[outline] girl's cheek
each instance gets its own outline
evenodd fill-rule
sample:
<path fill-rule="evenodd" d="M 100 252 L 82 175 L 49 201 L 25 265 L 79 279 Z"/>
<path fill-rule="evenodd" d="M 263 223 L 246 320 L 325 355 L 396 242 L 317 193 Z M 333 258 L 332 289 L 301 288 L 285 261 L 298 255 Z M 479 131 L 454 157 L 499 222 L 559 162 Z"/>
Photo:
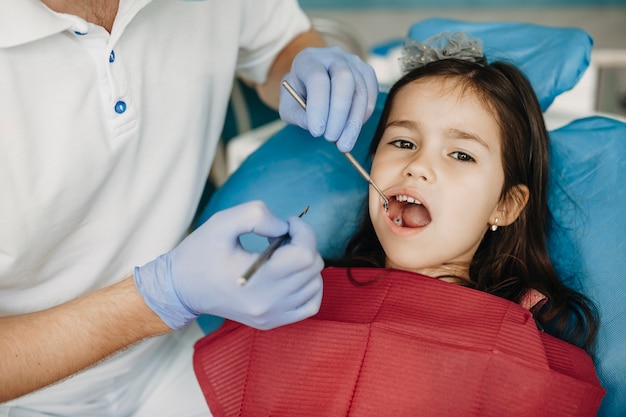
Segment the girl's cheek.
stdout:
<path fill-rule="evenodd" d="M 391 161 L 387 161 L 381 158 L 373 161 L 370 171 L 370 175 L 373 181 L 379 186 L 384 187 L 385 185 L 385 181 L 389 181 L 391 177 L 395 176 L 394 171 L 397 171 L 398 164 Z M 382 184 L 378 184 L 379 181 Z"/>
<path fill-rule="evenodd" d="M 378 164 L 375 163 L 377 162 L 373 162 L 371 167 L 370 170 L 370 176 L 374 182 L 378 184 L 377 181 L 381 179 L 380 171 L 381 171 Z"/>

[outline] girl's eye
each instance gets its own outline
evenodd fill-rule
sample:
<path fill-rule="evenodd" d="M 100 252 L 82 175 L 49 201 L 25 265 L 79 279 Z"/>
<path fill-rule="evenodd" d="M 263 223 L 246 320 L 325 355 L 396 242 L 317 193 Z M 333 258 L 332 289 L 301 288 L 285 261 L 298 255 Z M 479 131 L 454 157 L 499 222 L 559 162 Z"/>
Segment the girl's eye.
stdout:
<path fill-rule="evenodd" d="M 415 150 L 416 148 L 415 144 L 407 140 L 398 139 L 391 142 L 390 142 L 392 145 L 397 147 L 403 149 Z"/>
<path fill-rule="evenodd" d="M 475 162 L 475 159 L 466 153 L 459 151 L 455 151 L 450 154 L 450 156 L 463 162 Z"/>

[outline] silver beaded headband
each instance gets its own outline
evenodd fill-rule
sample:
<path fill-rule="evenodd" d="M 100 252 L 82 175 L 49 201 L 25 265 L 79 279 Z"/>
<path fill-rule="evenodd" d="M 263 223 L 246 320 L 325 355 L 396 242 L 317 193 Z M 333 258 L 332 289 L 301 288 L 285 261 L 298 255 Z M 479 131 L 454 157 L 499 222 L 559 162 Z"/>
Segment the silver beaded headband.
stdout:
<path fill-rule="evenodd" d="M 405 73 L 417 68 L 421 67 L 431 62 L 452 58 L 464 60 L 477 63 L 484 61 L 483 48 L 480 39 L 469 38 L 466 33 L 456 32 L 443 32 L 423 41 L 419 41 L 409 38 L 405 43 L 402 56 L 399 58 L 402 70 Z"/>

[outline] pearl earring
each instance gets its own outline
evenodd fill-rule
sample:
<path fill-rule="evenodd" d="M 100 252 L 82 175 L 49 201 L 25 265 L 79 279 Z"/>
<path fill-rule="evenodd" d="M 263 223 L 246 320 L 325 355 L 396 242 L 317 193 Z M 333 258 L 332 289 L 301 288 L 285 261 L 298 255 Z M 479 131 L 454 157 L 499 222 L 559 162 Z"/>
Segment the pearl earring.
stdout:
<path fill-rule="evenodd" d="M 497 223 L 498 224 L 499 219 L 500 218 L 496 217 L 494 222 L 495 223 L 491 225 L 491 231 L 495 232 L 498 228 L 498 227 Z"/>

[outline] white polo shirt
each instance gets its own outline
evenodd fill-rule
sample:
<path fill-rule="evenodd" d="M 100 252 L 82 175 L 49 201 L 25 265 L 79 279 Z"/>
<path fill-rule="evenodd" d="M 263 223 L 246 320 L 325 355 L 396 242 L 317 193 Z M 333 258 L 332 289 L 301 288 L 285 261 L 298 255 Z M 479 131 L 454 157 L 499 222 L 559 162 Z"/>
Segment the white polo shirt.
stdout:
<path fill-rule="evenodd" d="M 186 234 L 201 194 L 223 123 L 234 73 L 256 82 L 263 82 L 277 53 L 297 34 L 311 27 L 295 0 L 214 0 L 196 1 L 168 0 L 121 0 L 112 33 L 76 17 L 54 13 L 37 0 L 0 1 L 0 316 L 41 310 L 111 284 L 132 273 L 132 269 L 173 248 Z"/>
<path fill-rule="evenodd" d="M 35 0 L 0 2 L 0 253 L 0 316 L 43 309 L 116 281 L 132 273 L 132 269 L 173 248 L 187 232 L 213 158 L 215 145 L 221 131 L 235 70 L 252 81 L 262 82 L 277 52 L 296 34 L 310 27 L 295 1 L 232 1 L 122 0 L 112 34 L 79 18 L 54 14 Z"/>

